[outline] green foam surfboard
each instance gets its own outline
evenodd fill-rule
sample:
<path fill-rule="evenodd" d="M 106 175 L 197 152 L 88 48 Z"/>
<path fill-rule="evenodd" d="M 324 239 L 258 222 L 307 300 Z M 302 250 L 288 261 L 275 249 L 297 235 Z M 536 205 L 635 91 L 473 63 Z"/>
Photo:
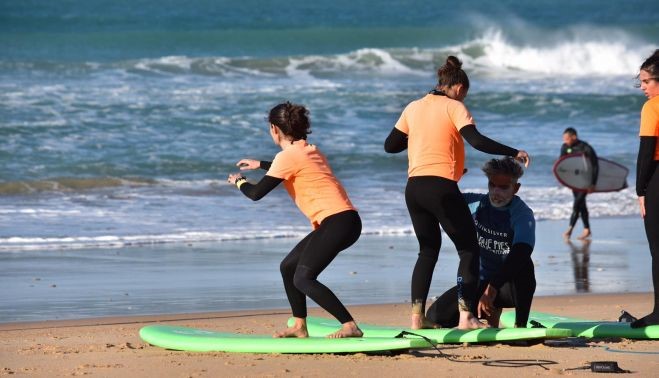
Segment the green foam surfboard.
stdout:
<path fill-rule="evenodd" d="M 140 329 L 139 333 L 142 340 L 152 345 L 168 349 L 185 351 L 206 352 L 215 351 L 249 353 L 307 353 L 350 353 L 400 350 L 429 347 L 428 343 L 422 339 L 400 338 L 355 338 L 329 339 L 322 337 L 296 338 L 274 338 L 268 335 L 249 335 L 218 332 L 193 328 L 165 325 L 149 325 Z"/>
<path fill-rule="evenodd" d="M 659 326 L 657 325 L 640 328 L 631 328 L 629 323 L 617 322 L 596 321 L 532 311 L 530 314 L 529 321 L 536 321 L 548 328 L 558 328 L 569 329 L 574 337 L 598 338 L 617 337 L 635 339 L 659 339 Z M 511 311 L 503 313 L 500 320 L 502 325 L 507 326 L 513 325 L 515 320 L 515 312 Z"/>
<path fill-rule="evenodd" d="M 364 333 L 364 338 L 378 338 L 383 337 L 388 338 L 395 337 L 403 331 L 414 333 L 428 338 L 435 343 L 476 343 L 551 338 L 559 338 L 568 337 L 572 334 L 569 330 L 554 328 L 492 328 L 473 330 L 460 330 L 451 328 L 414 330 L 401 327 L 372 325 L 359 323 L 359 326 Z M 340 323 L 336 320 L 317 317 L 307 317 L 307 325 L 310 336 L 321 337 L 334 332 L 340 328 Z M 288 324 L 292 325 L 294 321 L 291 317 Z M 415 337 L 410 334 L 405 337 Z"/>

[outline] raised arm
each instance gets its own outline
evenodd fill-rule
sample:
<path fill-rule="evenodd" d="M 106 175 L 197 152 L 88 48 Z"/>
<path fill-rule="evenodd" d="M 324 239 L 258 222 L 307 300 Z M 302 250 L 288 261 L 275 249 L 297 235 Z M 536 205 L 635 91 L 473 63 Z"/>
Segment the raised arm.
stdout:
<path fill-rule="evenodd" d="M 483 135 L 476 129 L 475 125 L 468 125 L 460 128 L 460 133 L 467 142 L 473 147 L 480 151 L 490 154 L 508 156 L 510 156 L 521 162 L 527 167 L 530 163 L 530 156 L 524 151 L 512 148 L 497 142 Z"/>

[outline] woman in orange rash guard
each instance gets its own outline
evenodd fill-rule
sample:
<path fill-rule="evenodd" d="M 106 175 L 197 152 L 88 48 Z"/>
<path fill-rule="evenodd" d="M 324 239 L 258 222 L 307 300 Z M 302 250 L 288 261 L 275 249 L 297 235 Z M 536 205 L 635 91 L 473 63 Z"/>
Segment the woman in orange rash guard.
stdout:
<path fill-rule="evenodd" d="M 528 166 L 530 159 L 527 153 L 498 143 L 484 136 L 477 131 L 474 120 L 463 102 L 469 88 L 469 79 L 461 67 L 461 63 L 455 56 L 449 56 L 446 62 L 438 71 L 438 84 L 429 94 L 408 104 L 385 142 L 385 152 L 396 153 L 408 150 L 409 168 L 405 196 L 413 227 L 419 242 L 420 249 L 413 273 L 411 286 L 412 316 L 411 329 L 430 328 L 436 326 L 425 317 L 425 306 L 434 270 L 441 245 L 440 225 L 455 244 L 460 260 L 457 277 L 459 317 L 458 329 L 469 329 L 486 327 L 473 315 L 477 301 L 477 289 L 479 273 L 479 248 L 476 230 L 470 212 L 457 184 L 464 172 L 465 155 L 463 138 L 476 149 L 487 153 L 514 157 Z"/>
<path fill-rule="evenodd" d="M 659 325 L 659 167 L 659 48 L 641 65 L 638 77 L 639 86 L 648 99 L 641 110 L 640 134 L 640 142 L 637 160 L 637 171 L 636 188 L 652 259 L 652 274 L 654 293 L 654 307 L 651 313 L 631 323 L 631 328 L 638 328 L 653 325 Z"/>
<path fill-rule="evenodd" d="M 342 186 L 332 172 L 326 158 L 316 146 L 307 142 L 307 135 L 311 132 L 308 111 L 302 106 L 286 102 L 276 106 L 269 112 L 270 134 L 275 143 L 283 150 L 277 154 L 272 162 L 243 159 L 236 164 L 243 170 L 262 168 L 268 171 L 257 184 L 251 184 L 240 174 L 230 174 L 227 181 L 236 185 L 243 194 L 256 202 L 282 182 L 301 212 L 309 218 L 314 230 L 297 244 L 281 263 L 280 267 L 285 289 L 295 320 L 294 326 L 275 333 L 273 337 L 308 337 L 306 322 L 307 312 L 306 295 L 340 321 L 343 327 L 328 338 L 361 337 L 362 333 L 348 311 L 332 291 L 317 280 L 318 276 L 340 252 L 354 244 L 361 234 L 361 219 Z"/>

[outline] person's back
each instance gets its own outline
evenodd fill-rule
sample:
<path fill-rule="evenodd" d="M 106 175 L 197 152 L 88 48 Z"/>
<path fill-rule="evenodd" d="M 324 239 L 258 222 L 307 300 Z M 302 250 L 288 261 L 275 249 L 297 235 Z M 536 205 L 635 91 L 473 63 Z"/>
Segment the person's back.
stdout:
<path fill-rule="evenodd" d="M 408 133 L 409 177 L 420 176 L 438 176 L 457 181 L 461 178 L 464 167 L 465 152 L 463 139 L 459 132 L 460 127 L 474 123 L 470 113 L 463 104 L 442 94 L 429 93 L 422 98 L 412 102 L 405 109 L 397 126 Z"/>

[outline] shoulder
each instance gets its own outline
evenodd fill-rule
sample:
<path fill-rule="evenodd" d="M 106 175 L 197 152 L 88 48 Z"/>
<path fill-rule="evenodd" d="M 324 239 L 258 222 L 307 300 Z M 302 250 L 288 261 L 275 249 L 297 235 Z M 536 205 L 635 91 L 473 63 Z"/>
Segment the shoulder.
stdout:
<path fill-rule="evenodd" d="M 517 221 L 534 220 L 534 214 L 532 209 L 519 197 L 515 195 L 511 203 L 510 208 L 511 216 L 513 219 L 513 221 Z"/>
<path fill-rule="evenodd" d="M 642 114 L 651 114 L 655 115 L 659 114 L 659 96 L 655 96 L 654 98 L 647 100 L 644 104 L 642 108 Z"/>

